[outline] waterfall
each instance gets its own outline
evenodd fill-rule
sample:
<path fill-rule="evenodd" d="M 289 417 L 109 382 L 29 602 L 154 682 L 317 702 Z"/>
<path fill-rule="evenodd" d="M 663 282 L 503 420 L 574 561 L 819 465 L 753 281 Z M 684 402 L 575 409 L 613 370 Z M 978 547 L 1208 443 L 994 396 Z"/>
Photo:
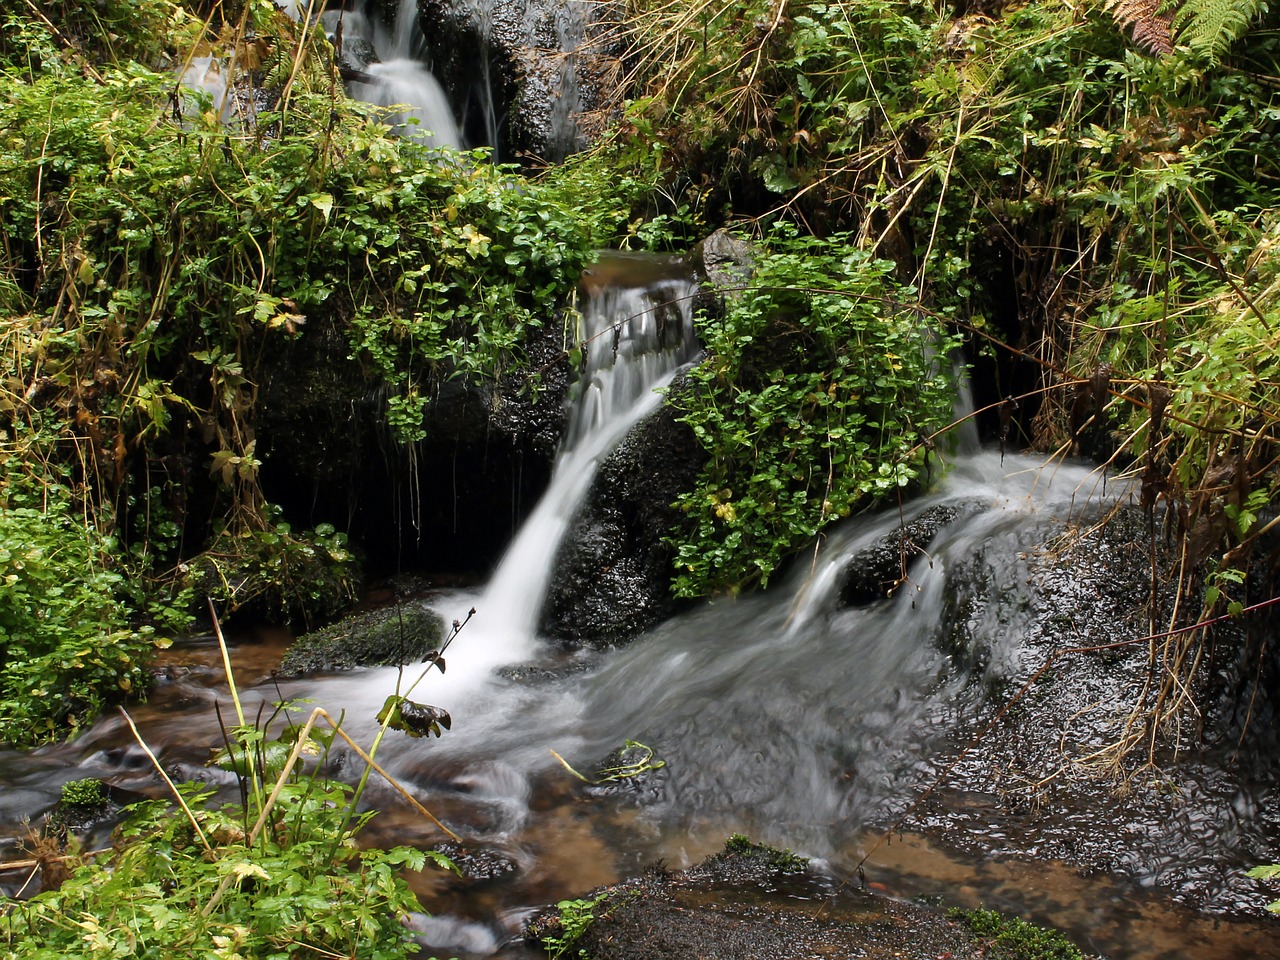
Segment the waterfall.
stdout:
<path fill-rule="evenodd" d="M 640 420 L 657 408 L 661 399 L 658 391 L 695 350 L 691 305 L 696 286 L 679 258 L 610 253 L 584 275 L 585 306 L 581 315 L 582 374 L 572 390 L 565 436 L 549 489 L 517 536 L 484 594 L 485 615 L 513 642 L 512 659 L 528 654 L 559 545 L 589 489 L 599 464 Z"/>
<path fill-rule="evenodd" d="M 443 89 L 433 75 L 418 61 L 407 58 L 397 58 L 385 62 L 368 64 L 365 71 L 372 81 L 350 84 L 353 97 L 386 109 L 385 119 L 401 136 L 424 140 L 434 146 L 460 147 L 461 137 Z"/>
<path fill-rule="evenodd" d="M 557 553 L 573 519 L 587 496 L 599 466 L 635 425 L 661 405 L 661 390 L 698 349 L 692 323 L 692 302 L 698 287 L 687 264 L 679 257 L 606 252 L 582 277 L 580 325 L 567 345 L 582 352 L 578 376 L 566 401 L 566 428 L 547 491 L 523 524 L 482 594 L 453 594 L 432 603 L 449 620 L 474 607 L 477 612 L 447 654 L 447 676 L 434 677 L 425 698 L 452 711 L 466 711 L 468 723 L 496 705 L 483 692 L 497 667 L 527 661 L 538 649 L 537 625 Z M 396 684 L 396 671 L 377 671 L 358 679 L 327 682 L 325 700 L 334 704 L 365 704 L 351 713 L 371 717 Z"/>
<path fill-rule="evenodd" d="M 349 89 L 351 96 L 384 109 L 386 122 L 400 135 L 421 140 L 435 146 L 458 148 L 462 145 L 462 138 L 444 89 L 419 57 L 424 45 L 418 21 L 416 0 L 400 0 L 392 33 L 382 27 L 375 16 L 360 9 L 329 11 L 322 15 L 321 21 L 330 40 L 335 42 L 341 32 L 344 59 L 355 63 L 366 80 L 351 83 Z M 370 56 L 356 51 L 370 51 Z"/>

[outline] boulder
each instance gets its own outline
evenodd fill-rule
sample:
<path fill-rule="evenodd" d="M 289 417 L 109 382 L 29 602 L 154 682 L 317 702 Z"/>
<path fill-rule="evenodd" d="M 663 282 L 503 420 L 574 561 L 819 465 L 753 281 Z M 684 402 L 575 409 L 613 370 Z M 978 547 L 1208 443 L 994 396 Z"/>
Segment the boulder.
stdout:
<path fill-rule="evenodd" d="M 671 957 L 696 957 L 708 960 L 754 960 L 765 957 L 788 960 L 821 956 L 906 960 L 966 960 L 989 956 L 990 946 L 963 924 L 924 907 L 891 900 L 845 886 L 809 869 L 805 859 L 733 836 L 724 851 L 687 870 L 670 873 L 657 866 L 640 877 L 600 890 L 578 902 L 570 901 L 534 917 L 528 925 L 526 939 L 601 960 L 664 960 Z"/>
<path fill-rule="evenodd" d="M 389 666 L 420 663 L 432 651 L 438 648 L 443 638 L 444 622 L 438 614 L 417 603 L 405 603 L 352 614 L 334 624 L 299 637 L 284 655 L 277 675 L 287 678 L 364 666 Z"/>

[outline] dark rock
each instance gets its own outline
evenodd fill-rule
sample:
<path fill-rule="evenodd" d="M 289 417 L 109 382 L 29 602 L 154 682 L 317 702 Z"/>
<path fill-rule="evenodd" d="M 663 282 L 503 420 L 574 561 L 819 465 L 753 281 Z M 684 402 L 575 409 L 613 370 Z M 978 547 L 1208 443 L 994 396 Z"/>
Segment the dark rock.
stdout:
<path fill-rule="evenodd" d="M 672 550 L 664 541 L 684 516 L 672 506 L 678 495 L 693 486 L 706 456 L 693 434 L 666 405 L 632 432 L 603 464 L 588 499 L 572 527 L 557 558 L 555 575 L 543 610 L 542 630 L 567 644 L 603 647 L 628 641 L 674 612 L 678 605 L 670 592 Z M 670 390 L 681 389 L 678 381 Z"/>
<path fill-rule="evenodd" d="M 668 778 L 665 762 L 655 756 L 653 750 L 642 744 L 629 741 L 624 746 L 614 751 L 598 765 L 590 782 L 582 790 L 584 795 L 599 799 L 627 800 L 637 805 L 656 804 L 665 798 Z"/>
<path fill-rule="evenodd" d="M 257 422 L 262 484 L 269 500 L 280 504 L 296 528 L 331 522 L 363 547 L 372 576 L 410 565 L 426 569 L 487 573 L 548 481 L 563 419 L 563 396 L 568 380 L 558 334 L 541 332 L 526 345 L 529 367 L 504 375 L 497 384 L 475 384 L 423 371 L 423 378 L 436 385 L 424 422 L 427 438 L 409 450 L 390 437 L 385 422 L 385 388 L 348 356 L 351 348 L 334 321 L 316 318 L 304 337 L 284 342 L 263 361 Z"/>
<path fill-rule="evenodd" d="M 439 615 L 419 604 L 398 604 L 351 615 L 332 625 L 299 637 L 285 654 L 278 672 L 281 677 L 295 677 L 316 672 L 346 669 L 363 666 L 382 666 L 420 663 L 432 651 L 438 648 L 443 637 L 444 621 Z"/>
<path fill-rule="evenodd" d="M 424 0 L 417 5 L 433 70 L 449 93 L 455 115 L 462 118 L 464 140 L 469 144 L 494 146 L 500 160 L 526 156 L 554 162 L 585 146 L 594 125 L 580 123 L 580 117 L 615 99 L 610 80 L 617 62 L 610 29 L 620 18 L 612 3 L 544 0 L 497 0 L 493 4 L 478 5 L 452 0 Z"/>
<path fill-rule="evenodd" d="M 591 917 L 582 933 L 565 946 L 599 960 L 667 960 L 672 957 L 697 957 L 706 960 L 755 960 L 764 956 L 784 960 L 823 956 L 933 960 L 943 956 L 961 960 L 986 956 L 984 944 L 964 927 L 926 908 L 839 888 L 820 875 L 779 868 L 779 852 L 745 842 L 688 870 L 672 874 L 655 868 L 643 876 L 599 891 L 576 910 Z M 559 908 L 537 916 L 528 924 L 526 936 L 534 942 L 566 940 L 582 924 L 564 923 Z"/>
<path fill-rule="evenodd" d="M 461 877 L 472 885 L 508 877 L 516 872 L 518 868 L 516 861 L 510 857 L 491 849 L 452 841 L 447 841 L 433 847 L 436 852 L 448 857 L 457 868 Z"/>
<path fill-rule="evenodd" d="M 922 554 L 941 528 L 955 520 L 960 513 L 956 507 L 940 505 L 926 511 L 913 521 L 899 527 L 868 548 L 852 557 L 848 563 L 840 594 L 841 603 L 850 607 L 863 606 L 884 599 L 902 582 L 909 564 L 918 556 Z"/>
<path fill-rule="evenodd" d="M 95 779 L 87 779 L 64 784 L 61 798 L 48 817 L 47 831 L 63 837 L 69 831 L 82 833 L 98 825 L 117 820 L 126 806 L 145 800 L 146 796 L 136 791 L 114 786 Z"/>

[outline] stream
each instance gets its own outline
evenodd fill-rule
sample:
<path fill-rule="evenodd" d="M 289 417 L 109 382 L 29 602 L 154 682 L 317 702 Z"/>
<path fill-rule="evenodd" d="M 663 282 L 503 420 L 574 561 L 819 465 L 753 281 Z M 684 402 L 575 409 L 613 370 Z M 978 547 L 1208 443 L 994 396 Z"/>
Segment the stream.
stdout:
<path fill-rule="evenodd" d="M 1174 809 L 1121 800 L 1106 784 L 1067 785 L 1041 809 L 1018 807 L 1014 768 L 993 784 L 994 761 L 947 776 L 952 758 L 1046 655 L 1035 643 L 1034 567 L 1058 565 L 1044 547 L 1130 495 L 1089 464 L 1056 463 L 962 446 L 933 492 L 895 508 L 841 522 L 765 592 L 697 605 L 611 653 L 567 652 L 539 637 L 535 625 L 557 549 L 603 458 L 660 402 L 662 386 L 697 354 L 688 305 L 697 287 L 680 258 L 606 255 L 586 278 L 579 341 L 586 346 L 551 487 L 525 523 L 487 587 L 413 599 L 464 625 L 447 653 L 448 672 L 430 674 L 413 696 L 449 710 L 453 727 L 438 740 L 389 736 L 378 758 L 432 812 L 497 866 L 492 880 L 466 883 L 436 872 L 410 878 L 431 916 L 418 925 L 433 952 L 466 957 L 527 955 L 513 940 L 534 909 L 640 872 L 657 859 L 676 867 L 697 862 L 735 833 L 804 853 L 835 890 L 850 881 L 896 897 L 1005 910 L 1063 929 L 1085 948 L 1118 960 L 1222 960 L 1280 955 L 1271 925 L 1240 916 L 1260 895 L 1240 879 L 1246 867 L 1276 854 L 1275 776 L 1210 777 Z M 163 785 L 121 718 L 110 714 L 73 742 L 27 753 L 0 752 L 0 832 L 8 838 L 4 859 L 17 859 L 23 837 L 55 803 L 62 782 L 94 775 L 121 790 L 162 797 Z M 183 642 L 165 656 L 152 700 L 132 709 L 139 728 L 170 775 L 233 786 L 228 774 L 205 765 L 221 741 L 215 704 L 230 710 L 217 647 L 203 636 Z M 235 669 L 249 715 L 283 699 L 323 704 L 358 742 L 372 742 L 379 707 L 404 679 L 394 667 L 276 683 L 271 676 L 289 637 L 261 631 L 235 637 Z M 889 596 L 850 598 L 847 581 L 896 530 L 931 529 L 918 555 L 903 554 L 902 580 Z M 380 812 L 365 833 L 367 843 L 434 845 L 444 836 L 380 783 L 366 797 Z M 588 773 L 628 740 L 646 745 L 665 765 L 631 781 L 588 787 L 567 768 Z M 1098 687 L 1081 713 L 1122 703 L 1120 690 Z M 1048 712 L 1010 722 L 1014 730 L 1057 724 L 1062 717 Z M 1120 671 L 1106 664 L 1084 679 L 1101 684 Z M 5 872 L 5 893 L 17 894 L 26 878 Z"/>

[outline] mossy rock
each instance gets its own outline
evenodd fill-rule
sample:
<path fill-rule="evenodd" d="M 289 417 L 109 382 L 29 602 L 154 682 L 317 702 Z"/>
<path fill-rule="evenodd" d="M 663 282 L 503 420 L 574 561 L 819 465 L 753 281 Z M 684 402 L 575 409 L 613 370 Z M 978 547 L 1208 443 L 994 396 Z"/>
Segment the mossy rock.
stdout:
<path fill-rule="evenodd" d="M 444 631 L 444 621 L 438 614 L 418 604 L 401 604 L 353 614 L 334 624 L 299 637 L 285 654 L 278 672 L 283 678 L 368 666 L 388 666 L 421 662 L 426 655 L 440 646 Z"/>

